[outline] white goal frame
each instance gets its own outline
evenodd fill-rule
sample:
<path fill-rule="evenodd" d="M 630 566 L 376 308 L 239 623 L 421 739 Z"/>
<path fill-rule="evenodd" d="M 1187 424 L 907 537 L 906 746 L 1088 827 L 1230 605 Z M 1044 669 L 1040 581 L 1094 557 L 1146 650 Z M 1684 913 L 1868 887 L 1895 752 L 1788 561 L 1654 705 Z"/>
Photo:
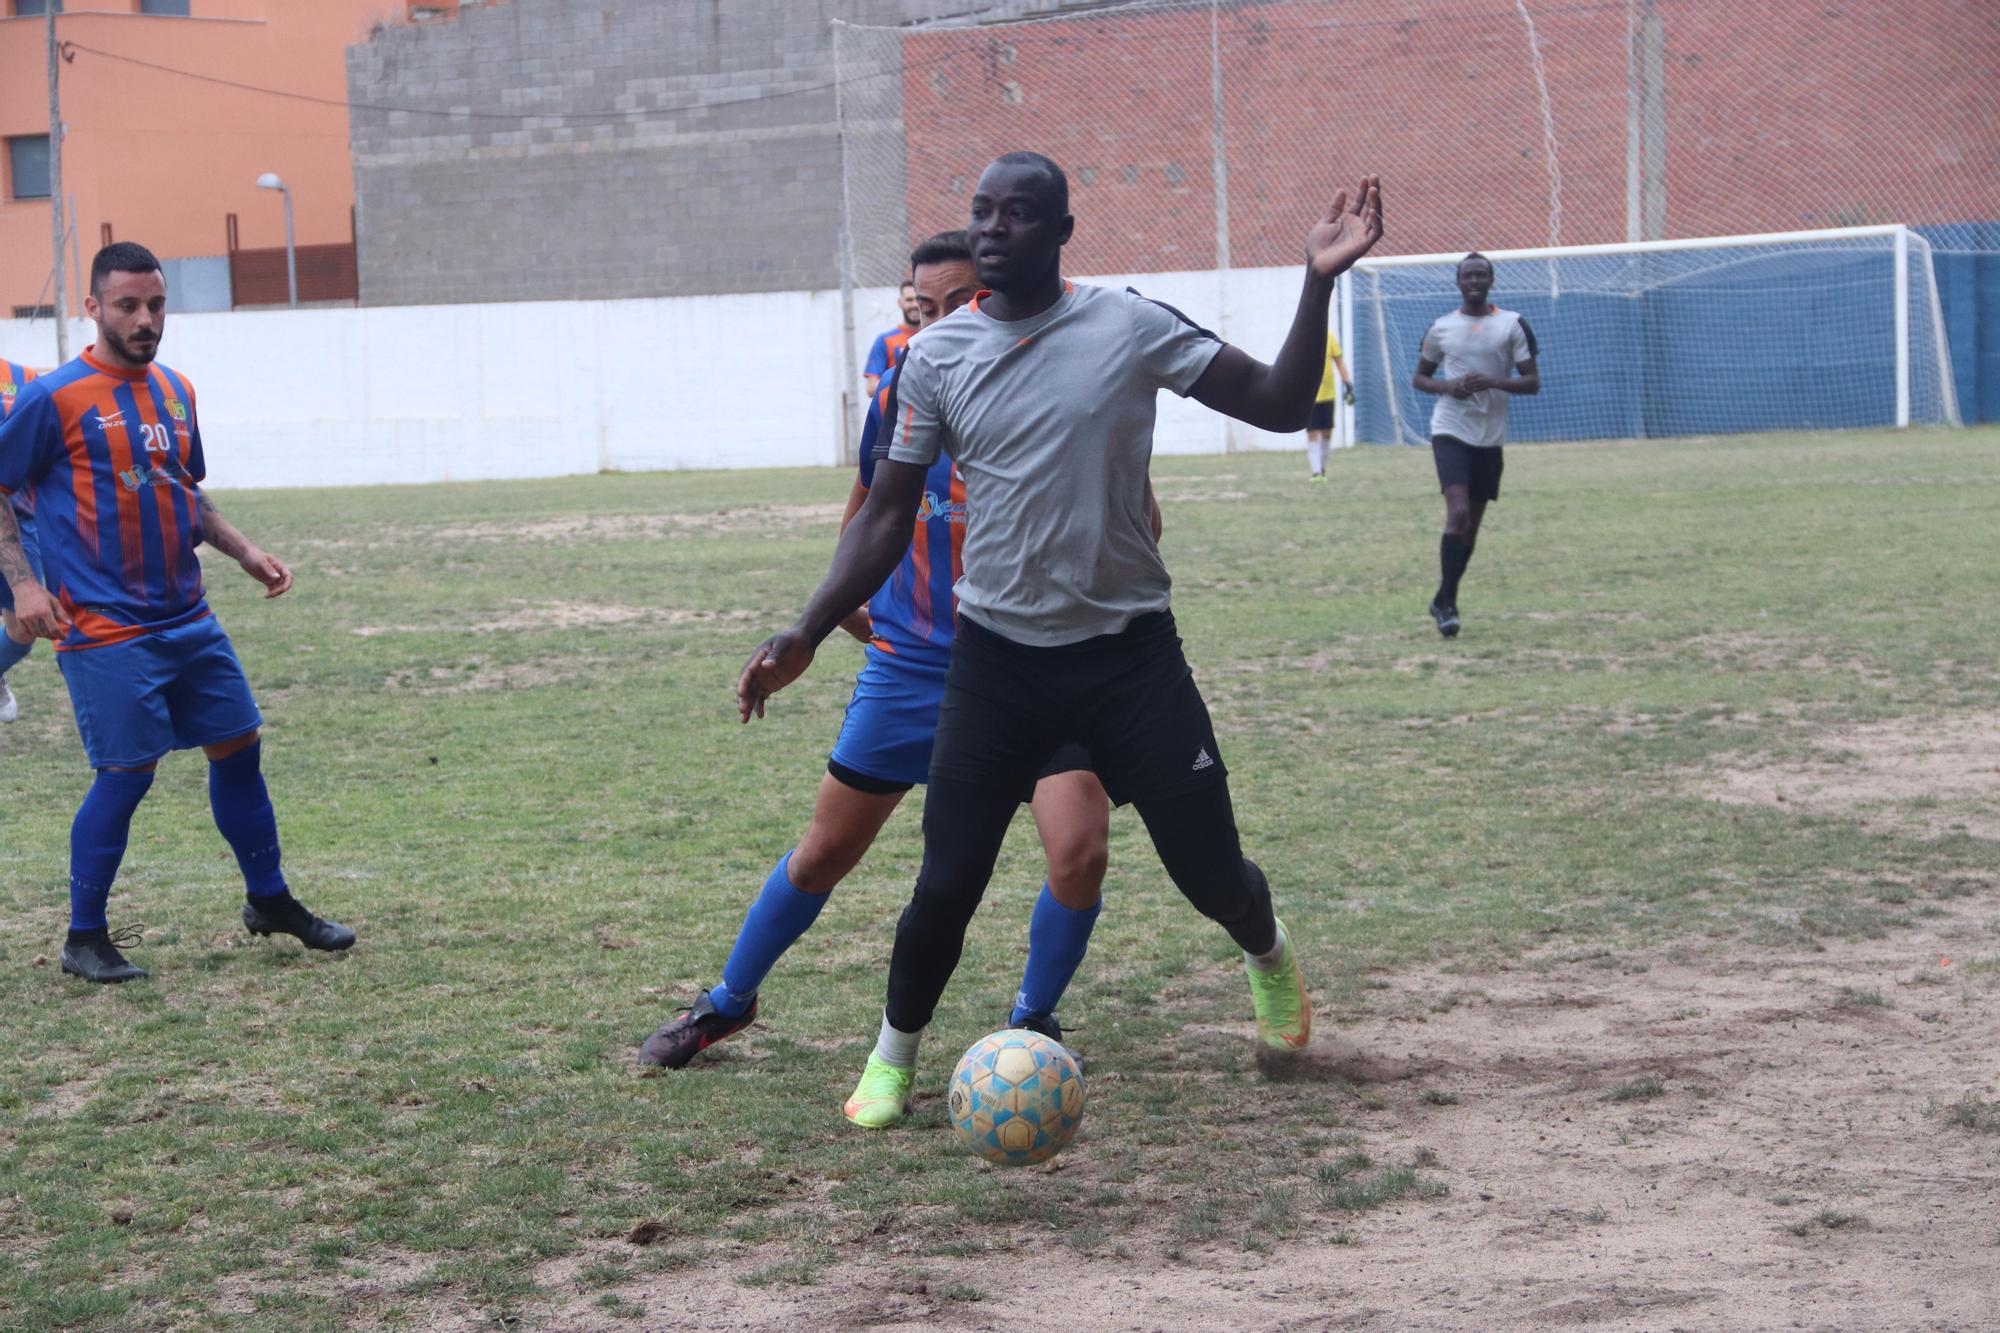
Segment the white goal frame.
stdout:
<path fill-rule="evenodd" d="M 1869 238 L 1891 238 L 1894 269 L 1893 328 L 1895 352 L 1895 426 L 1910 426 L 1911 377 L 1909 296 L 1913 245 L 1919 247 L 1944 413 L 1948 425 L 1962 426 L 1930 243 L 1902 223 L 1852 227 L 1652 241 L 1481 251 L 1496 262 L 1765 246 Z M 1337 323 L 1343 350 L 1354 347 L 1355 291 L 1363 284 L 1374 282 L 1375 335 L 1386 343 L 1378 275 L 1391 269 L 1451 263 L 1476 246 L 1457 251 L 1362 259 L 1339 285 Z M 1409 438 L 1403 428 L 1396 386 L 1388 357 L 1378 357 L 1382 364 L 1383 386 L 1399 439 Z M 1341 445 L 1354 444 L 1352 413 L 1341 413 Z"/>

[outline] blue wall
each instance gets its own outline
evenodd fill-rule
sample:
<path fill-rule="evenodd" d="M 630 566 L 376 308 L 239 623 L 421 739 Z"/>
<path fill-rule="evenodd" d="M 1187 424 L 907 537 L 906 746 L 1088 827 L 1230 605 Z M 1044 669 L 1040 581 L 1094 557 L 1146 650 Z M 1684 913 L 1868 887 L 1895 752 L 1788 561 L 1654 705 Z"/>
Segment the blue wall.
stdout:
<path fill-rule="evenodd" d="M 1940 297 L 1962 412 L 1965 423 L 2000 422 L 2000 221 L 1915 229 L 1933 245 Z"/>

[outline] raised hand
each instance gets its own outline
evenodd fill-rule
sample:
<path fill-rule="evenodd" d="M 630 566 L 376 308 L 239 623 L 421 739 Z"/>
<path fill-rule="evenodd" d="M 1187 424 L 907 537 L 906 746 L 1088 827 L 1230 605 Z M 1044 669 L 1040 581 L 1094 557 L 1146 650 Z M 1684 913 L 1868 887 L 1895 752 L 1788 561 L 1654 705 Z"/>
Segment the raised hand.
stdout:
<path fill-rule="evenodd" d="M 1344 272 L 1371 249 L 1383 234 L 1383 216 L 1378 176 L 1365 176 L 1351 199 L 1347 191 L 1339 192 L 1325 215 L 1309 232 L 1307 240 L 1307 263 L 1315 276 L 1331 279 Z"/>
<path fill-rule="evenodd" d="M 738 681 L 737 698 L 741 721 L 747 723 L 753 715 L 763 718 L 767 699 L 803 674 L 810 666 L 815 654 L 814 647 L 806 636 L 793 627 L 770 637 L 751 654 Z"/>

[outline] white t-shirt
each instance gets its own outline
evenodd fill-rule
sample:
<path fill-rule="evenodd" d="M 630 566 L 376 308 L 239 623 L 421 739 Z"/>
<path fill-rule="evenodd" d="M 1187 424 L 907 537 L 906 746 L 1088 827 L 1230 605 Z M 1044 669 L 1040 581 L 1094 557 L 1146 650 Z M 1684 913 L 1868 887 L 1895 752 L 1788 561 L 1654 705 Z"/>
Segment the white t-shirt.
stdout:
<path fill-rule="evenodd" d="M 1476 371 L 1497 380 L 1511 377 L 1515 367 L 1537 355 L 1533 333 L 1520 314 L 1489 305 L 1489 313 L 1474 317 L 1457 309 L 1435 320 L 1423 338 L 1419 359 L 1438 365 L 1437 378 L 1455 379 Z M 1439 394 L 1432 410 L 1431 435 L 1449 435 L 1473 447 L 1500 447 L 1505 441 L 1510 394 L 1491 388 L 1461 399 Z"/>
<path fill-rule="evenodd" d="M 1164 387 L 1184 397 L 1224 344 L 1171 309 L 1128 291 L 1066 284 L 1062 298 L 1041 314 L 1011 323 L 994 319 L 976 301 L 913 337 L 897 373 L 897 413 L 887 457 L 926 466 L 945 450 L 965 481 L 969 521 L 957 591 L 961 612 L 1006 639 L 1030 646 L 1057 646 L 1121 631 L 1138 615 L 1168 608 L 1171 582 L 1153 539 L 1147 493 L 1158 393 Z"/>

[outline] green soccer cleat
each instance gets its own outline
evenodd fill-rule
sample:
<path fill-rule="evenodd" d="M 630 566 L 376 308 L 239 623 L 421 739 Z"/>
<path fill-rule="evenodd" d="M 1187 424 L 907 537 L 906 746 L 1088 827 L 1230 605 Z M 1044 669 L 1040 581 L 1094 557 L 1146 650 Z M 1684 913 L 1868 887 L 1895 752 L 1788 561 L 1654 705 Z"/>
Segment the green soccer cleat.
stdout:
<path fill-rule="evenodd" d="M 860 1127 L 868 1129 L 885 1129 L 897 1125 L 909 1110 L 914 1080 L 914 1067 L 894 1066 L 871 1052 L 861 1079 L 843 1107 L 846 1118 Z"/>
<path fill-rule="evenodd" d="M 1306 1047 L 1310 1038 L 1312 1010 L 1311 1005 L 1287 930 L 1281 921 L 1277 923 L 1279 937 L 1286 945 L 1284 960 L 1277 968 L 1266 970 L 1250 965 L 1248 972 L 1256 1019 L 1258 1040 L 1264 1046 L 1279 1050 L 1299 1050 Z"/>

